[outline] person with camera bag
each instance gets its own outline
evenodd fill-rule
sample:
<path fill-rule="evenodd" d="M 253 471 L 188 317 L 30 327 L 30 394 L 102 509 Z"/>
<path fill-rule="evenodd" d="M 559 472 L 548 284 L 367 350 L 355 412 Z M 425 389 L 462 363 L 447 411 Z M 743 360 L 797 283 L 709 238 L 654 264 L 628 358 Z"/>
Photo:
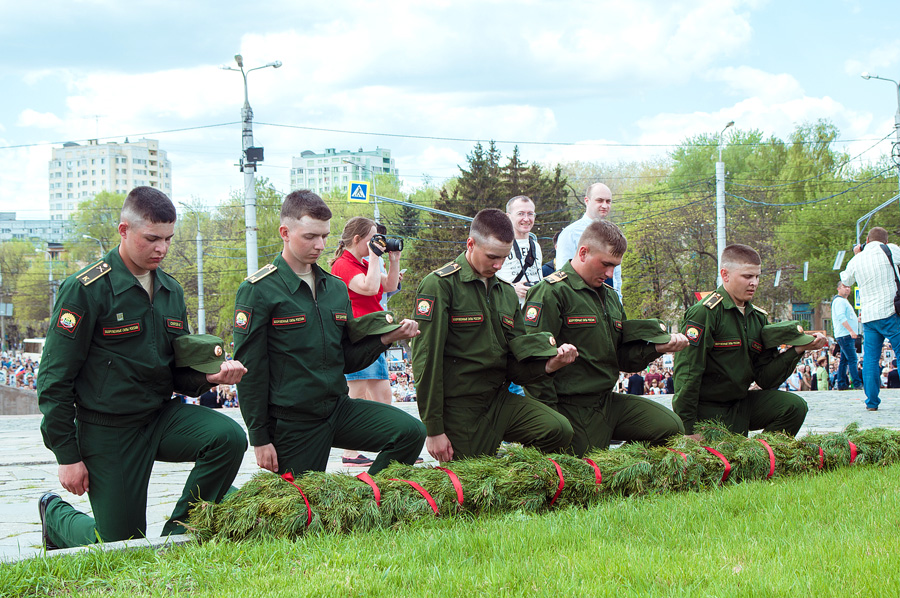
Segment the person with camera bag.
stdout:
<path fill-rule="evenodd" d="M 367 314 L 384 310 L 380 303 L 384 293 L 397 291 L 399 281 L 399 263 L 403 241 L 396 239 L 390 239 L 377 233 L 376 223 L 372 219 L 357 216 L 349 219 L 345 225 L 334 256 L 330 261 L 331 273 L 344 281 L 348 288 L 353 314 L 357 318 Z M 365 369 L 346 375 L 350 397 L 367 399 L 390 405 L 392 396 L 386 358 L 383 353 L 377 360 Z M 355 451 L 345 450 L 342 460 L 344 465 L 368 467 L 373 460 Z M 387 274 L 382 273 L 380 257 L 386 253 L 388 258 Z"/>
<path fill-rule="evenodd" d="M 860 318 L 863 329 L 863 383 L 866 396 L 866 411 L 877 411 L 880 403 L 880 362 L 884 339 L 888 339 L 895 353 L 900 349 L 900 317 L 897 310 L 897 302 L 900 291 L 897 274 L 897 267 L 900 263 L 900 247 L 892 243 L 888 245 L 888 233 L 883 227 L 873 227 L 869 232 L 864 246 L 854 246 L 854 256 L 840 276 L 842 283 L 847 286 L 858 285 L 860 294 Z"/>
<path fill-rule="evenodd" d="M 496 275 L 500 279 L 512 284 L 519 298 L 520 306 L 524 306 L 525 297 L 528 289 L 542 279 L 542 254 L 540 246 L 531 231 L 535 223 L 535 205 L 529 197 L 522 195 L 511 198 L 506 204 L 506 213 L 512 223 L 515 237 L 510 253 L 503 265 Z"/>

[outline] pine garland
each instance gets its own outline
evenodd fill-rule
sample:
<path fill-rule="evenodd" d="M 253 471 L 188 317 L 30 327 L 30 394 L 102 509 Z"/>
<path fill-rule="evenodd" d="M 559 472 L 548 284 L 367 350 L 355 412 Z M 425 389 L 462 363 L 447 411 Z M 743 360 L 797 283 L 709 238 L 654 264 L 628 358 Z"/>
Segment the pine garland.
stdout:
<path fill-rule="evenodd" d="M 900 431 L 877 428 L 861 431 L 855 423 L 839 433 L 808 435 L 800 439 L 773 433 L 763 433 L 750 438 L 731 433 L 720 424 L 704 422 L 694 428 L 704 437 L 703 443 L 677 436 L 665 447 L 650 447 L 637 443 L 610 450 L 595 450 L 582 459 L 563 454 L 548 455 L 527 447 L 510 446 L 498 457 L 487 457 L 451 462 L 447 467 L 457 478 L 463 501 L 450 473 L 438 467 L 414 467 L 395 463 L 371 478 L 381 494 L 378 505 L 373 487 L 354 475 L 310 472 L 295 481 L 309 501 L 309 511 L 299 489 L 274 473 L 261 472 L 219 504 L 201 501 L 192 508 L 188 526 L 200 540 L 220 539 L 250 540 L 300 536 L 310 533 L 341 533 L 389 528 L 432 517 L 471 517 L 520 511 L 533 512 L 570 506 L 587 506 L 612 497 L 650 495 L 669 492 L 706 490 L 719 485 L 813 473 L 854 465 L 886 465 L 900 461 Z M 418 483 L 432 499 L 435 507 L 407 481 Z M 725 462 L 705 447 L 721 453 L 731 470 L 724 481 Z"/>

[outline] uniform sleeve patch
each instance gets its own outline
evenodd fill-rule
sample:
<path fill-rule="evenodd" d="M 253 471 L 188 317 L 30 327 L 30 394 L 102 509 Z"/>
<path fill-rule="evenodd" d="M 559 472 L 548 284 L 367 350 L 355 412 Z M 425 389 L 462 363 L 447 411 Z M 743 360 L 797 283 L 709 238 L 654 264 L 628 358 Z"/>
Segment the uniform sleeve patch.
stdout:
<path fill-rule="evenodd" d="M 234 332 L 246 334 L 249 330 L 252 314 L 252 309 L 241 306 L 237 306 L 235 309 L 234 320 Z"/>
<path fill-rule="evenodd" d="M 697 346 L 700 344 L 704 330 L 704 326 L 688 321 L 684 332 L 691 346 Z"/>
<path fill-rule="evenodd" d="M 542 308 L 542 303 L 534 302 L 527 302 L 524 311 L 524 323 L 528 326 L 537 326 L 539 325 Z"/>
<path fill-rule="evenodd" d="M 74 338 L 83 316 L 83 312 L 74 308 L 70 308 L 63 306 L 60 311 L 56 325 L 56 330 L 62 334 L 71 338 Z"/>
<path fill-rule="evenodd" d="M 432 319 L 435 297 L 427 295 L 418 295 L 416 299 L 415 313 L 414 316 L 415 319 L 430 320 Z"/>

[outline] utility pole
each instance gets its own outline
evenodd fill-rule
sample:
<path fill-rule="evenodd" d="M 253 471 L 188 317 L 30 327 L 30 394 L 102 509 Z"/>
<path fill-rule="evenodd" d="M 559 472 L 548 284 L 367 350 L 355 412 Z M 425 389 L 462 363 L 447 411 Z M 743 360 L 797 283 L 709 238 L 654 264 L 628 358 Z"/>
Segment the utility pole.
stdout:
<path fill-rule="evenodd" d="M 717 286 L 722 285 L 721 272 L 721 260 L 722 254 L 726 246 L 725 215 L 725 166 L 722 160 L 722 135 L 726 130 L 734 125 L 734 121 L 730 121 L 722 130 L 719 134 L 718 139 L 718 144 L 719 158 L 716 164 L 716 211 L 717 233 Z"/>
<path fill-rule="evenodd" d="M 269 67 L 278 68 L 282 65 L 281 61 L 275 61 L 259 67 L 255 67 L 244 71 L 242 55 L 238 54 L 234 58 L 239 68 L 221 66 L 223 70 L 239 71 L 242 75 L 244 86 L 244 103 L 241 111 L 242 119 L 242 156 L 240 162 L 240 169 L 244 174 L 244 197 L 247 273 L 248 277 L 258 269 L 258 230 L 256 216 L 256 204 L 255 177 L 256 163 L 263 161 L 263 147 L 253 147 L 252 118 L 253 114 L 248 98 L 247 75 L 252 71 Z"/>
<path fill-rule="evenodd" d="M 203 238 L 200 228 L 200 216 L 198 212 L 183 202 L 178 203 L 195 214 L 197 221 L 196 243 L 197 257 L 197 274 L 198 296 L 198 311 L 197 318 L 198 334 L 206 334 L 205 315 L 204 285 L 203 280 L 203 251 L 202 242 Z"/>

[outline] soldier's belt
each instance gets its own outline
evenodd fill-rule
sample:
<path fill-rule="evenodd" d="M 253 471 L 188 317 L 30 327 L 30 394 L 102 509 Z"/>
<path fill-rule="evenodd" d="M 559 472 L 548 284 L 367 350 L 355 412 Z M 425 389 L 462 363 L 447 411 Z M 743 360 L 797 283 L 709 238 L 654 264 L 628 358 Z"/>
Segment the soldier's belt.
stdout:
<path fill-rule="evenodd" d="M 276 419 L 287 421 L 304 422 L 322 419 L 315 417 L 311 417 L 307 414 L 300 413 L 295 410 L 275 405 L 269 405 L 269 414 Z"/>
<path fill-rule="evenodd" d="M 161 408 L 149 413 L 125 414 L 113 414 L 100 412 L 92 410 L 76 405 L 76 420 L 85 423 L 110 427 L 123 428 L 142 427 L 154 421 L 160 414 Z"/>

